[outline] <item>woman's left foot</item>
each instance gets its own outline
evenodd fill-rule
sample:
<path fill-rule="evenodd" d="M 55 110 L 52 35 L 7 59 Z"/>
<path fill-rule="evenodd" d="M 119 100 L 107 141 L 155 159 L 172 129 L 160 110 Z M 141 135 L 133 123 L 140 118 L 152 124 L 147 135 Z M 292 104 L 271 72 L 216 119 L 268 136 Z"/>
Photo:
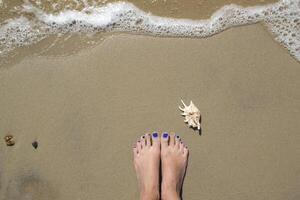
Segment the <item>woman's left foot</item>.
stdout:
<path fill-rule="evenodd" d="M 136 144 L 133 150 L 134 154 L 134 165 L 137 176 L 139 186 L 140 190 L 140 200 L 159 200 L 159 186 L 160 152 L 160 138 L 156 132 L 151 134 L 147 134 L 141 137 L 141 138 Z"/>
<path fill-rule="evenodd" d="M 163 133 L 161 137 L 161 152 L 162 174 L 162 182 L 161 186 L 162 188 L 161 199 L 166 200 L 177 200 L 181 199 L 181 191 L 188 161 L 188 149 L 181 140 L 180 137 L 174 134 Z"/>

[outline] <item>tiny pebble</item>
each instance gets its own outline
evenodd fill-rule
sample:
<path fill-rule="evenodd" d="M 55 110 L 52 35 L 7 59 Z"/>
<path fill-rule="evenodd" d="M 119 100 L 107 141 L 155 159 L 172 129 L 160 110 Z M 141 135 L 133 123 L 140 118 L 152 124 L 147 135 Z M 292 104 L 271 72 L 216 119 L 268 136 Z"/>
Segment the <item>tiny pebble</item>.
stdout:
<path fill-rule="evenodd" d="M 32 145 L 36 150 L 38 147 L 38 143 L 39 142 L 35 141 L 33 143 L 32 141 Z"/>

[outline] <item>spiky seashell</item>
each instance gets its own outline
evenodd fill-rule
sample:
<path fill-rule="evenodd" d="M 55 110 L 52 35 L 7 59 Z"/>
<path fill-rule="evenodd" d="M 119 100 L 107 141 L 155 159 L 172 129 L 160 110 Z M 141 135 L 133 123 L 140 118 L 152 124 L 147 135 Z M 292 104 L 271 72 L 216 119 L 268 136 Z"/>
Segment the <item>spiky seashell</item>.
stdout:
<path fill-rule="evenodd" d="M 185 121 L 189 126 L 190 127 L 200 130 L 201 127 L 200 120 L 201 115 L 199 109 L 194 105 L 192 101 L 190 101 L 190 105 L 188 106 L 186 106 L 182 99 L 181 101 L 184 107 L 180 107 L 179 105 L 179 109 L 183 112 L 182 113 L 181 115 L 185 117 L 184 123 Z"/>

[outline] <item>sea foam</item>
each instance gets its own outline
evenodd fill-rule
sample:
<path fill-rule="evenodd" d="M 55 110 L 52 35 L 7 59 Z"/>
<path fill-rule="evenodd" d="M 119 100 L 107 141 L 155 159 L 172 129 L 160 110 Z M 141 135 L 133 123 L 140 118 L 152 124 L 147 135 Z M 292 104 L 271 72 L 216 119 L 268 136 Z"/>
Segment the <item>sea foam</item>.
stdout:
<path fill-rule="evenodd" d="M 149 13 L 144 12 L 132 4 L 127 2 L 122 2 L 110 3 L 100 7 L 87 5 L 83 10 L 65 10 L 55 14 L 51 13 L 47 13 L 29 3 L 23 4 L 22 13 L 25 15 L 15 19 L 7 20 L 0 28 L 0 54 L 10 51 L 17 47 L 31 44 L 53 34 L 76 33 L 105 32 L 122 32 L 148 35 L 164 37 L 179 37 L 202 38 L 214 35 L 231 27 L 257 23 L 260 22 L 266 25 L 273 34 L 275 39 L 279 42 L 300 62 L 300 0 L 282 0 L 277 3 L 262 6 L 246 7 L 235 5 L 227 5 L 215 12 L 209 19 L 203 20 L 179 19 L 155 16 Z M 35 17 L 25 17 L 28 13 Z"/>

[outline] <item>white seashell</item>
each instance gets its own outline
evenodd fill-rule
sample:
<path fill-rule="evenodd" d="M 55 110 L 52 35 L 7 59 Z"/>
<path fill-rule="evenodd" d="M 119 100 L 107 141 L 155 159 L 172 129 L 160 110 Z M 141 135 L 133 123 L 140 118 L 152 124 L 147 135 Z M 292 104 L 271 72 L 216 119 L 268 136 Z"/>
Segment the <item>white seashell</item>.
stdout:
<path fill-rule="evenodd" d="M 182 114 L 181 115 L 185 117 L 185 118 L 184 122 L 188 124 L 190 126 L 188 127 L 197 128 L 199 131 L 201 127 L 200 120 L 201 114 L 198 108 L 194 105 L 192 101 L 190 101 L 190 105 L 188 106 L 186 106 L 182 99 L 181 101 L 184 107 L 183 108 L 179 106 L 179 108 L 182 112 Z"/>

